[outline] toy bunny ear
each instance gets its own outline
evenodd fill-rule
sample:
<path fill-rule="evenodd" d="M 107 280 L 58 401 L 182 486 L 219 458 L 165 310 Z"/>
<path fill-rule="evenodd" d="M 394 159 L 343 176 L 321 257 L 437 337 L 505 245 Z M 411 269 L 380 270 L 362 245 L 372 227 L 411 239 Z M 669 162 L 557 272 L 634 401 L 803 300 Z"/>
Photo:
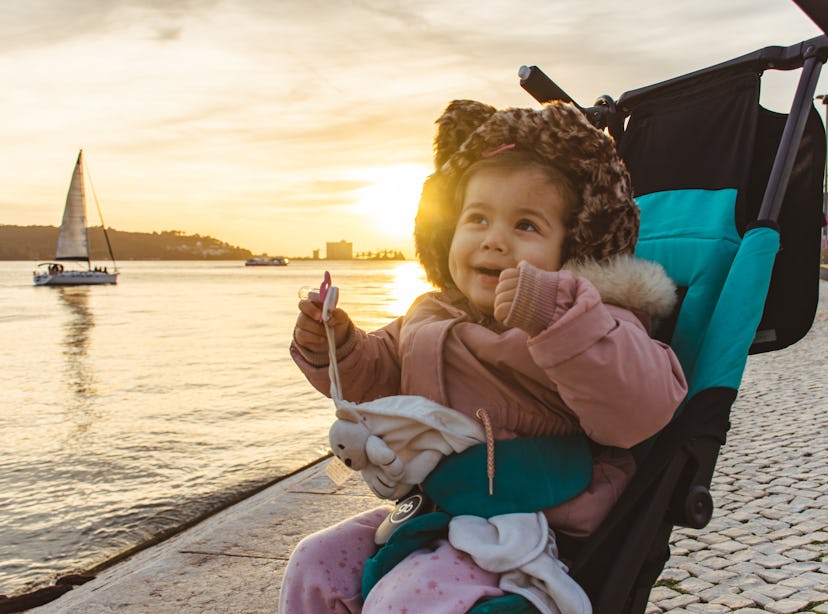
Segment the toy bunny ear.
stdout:
<path fill-rule="evenodd" d="M 337 418 L 346 421 L 356 423 L 361 423 L 360 417 L 356 410 L 348 406 L 343 403 L 338 403 L 335 414 Z"/>
<path fill-rule="evenodd" d="M 451 102 L 437 121 L 438 128 L 434 143 L 435 156 L 434 154 L 435 169 L 439 169 L 460 147 L 473 132 L 490 118 L 497 111 L 495 107 L 471 100 L 456 100 Z"/>

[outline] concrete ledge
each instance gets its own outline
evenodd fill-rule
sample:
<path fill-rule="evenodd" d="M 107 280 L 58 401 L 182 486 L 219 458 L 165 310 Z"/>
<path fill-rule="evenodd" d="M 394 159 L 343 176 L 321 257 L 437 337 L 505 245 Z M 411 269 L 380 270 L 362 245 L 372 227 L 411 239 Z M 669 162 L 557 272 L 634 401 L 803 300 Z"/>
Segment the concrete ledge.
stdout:
<path fill-rule="evenodd" d="M 305 535 L 381 503 L 357 478 L 338 488 L 324 474 L 325 460 L 250 497 L 190 528 L 101 572 L 94 580 L 75 588 L 55 601 L 30 611 L 41 613 L 177 612 L 276 612 L 282 573 L 294 546 Z"/>

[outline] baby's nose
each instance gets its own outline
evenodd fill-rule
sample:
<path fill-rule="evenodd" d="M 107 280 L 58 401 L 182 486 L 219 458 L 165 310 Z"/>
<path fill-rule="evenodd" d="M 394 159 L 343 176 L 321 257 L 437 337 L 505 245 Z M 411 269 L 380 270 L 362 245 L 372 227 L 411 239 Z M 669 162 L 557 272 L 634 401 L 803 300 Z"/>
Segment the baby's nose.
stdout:
<path fill-rule="evenodd" d="M 507 235 L 503 230 L 496 227 L 491 227 L 486 233 L 481 244 L 481 248 L 485 250 L 491 250 L 505 252 L 508 250 L 508 242 Z"/>

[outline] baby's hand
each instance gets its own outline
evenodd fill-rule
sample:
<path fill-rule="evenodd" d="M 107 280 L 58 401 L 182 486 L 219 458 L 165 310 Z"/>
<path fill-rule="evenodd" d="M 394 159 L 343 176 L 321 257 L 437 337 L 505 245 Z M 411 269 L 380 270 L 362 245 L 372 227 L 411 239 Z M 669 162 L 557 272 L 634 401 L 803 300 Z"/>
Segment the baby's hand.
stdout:
<path fill-rule="evenodd" d="M 300 313 L 297 319 L 294 334 L 296 344 L 309 351 L 318 353 L 327 351 L 327 339 L 324 325 L 322 321 L 322 307 L 320 303 L 307 299 L 302 299 L 299 303 L 299 309 Z M 335 308 L 329 315 L 329 324 L 333 326 L 335 341 L 337 348 L 346 341 L 351 319 L 343 309 Z"/>
<path fill-rule="evenodd" d="M 499 281 L 496 287 L 495 292 L 493 315 L 497 321 L 504 322 L 510 311 L 515 298 L 519 276 L 519 270 L 516 268 L 510 268 L 502 271 L 499 277 Z"/>

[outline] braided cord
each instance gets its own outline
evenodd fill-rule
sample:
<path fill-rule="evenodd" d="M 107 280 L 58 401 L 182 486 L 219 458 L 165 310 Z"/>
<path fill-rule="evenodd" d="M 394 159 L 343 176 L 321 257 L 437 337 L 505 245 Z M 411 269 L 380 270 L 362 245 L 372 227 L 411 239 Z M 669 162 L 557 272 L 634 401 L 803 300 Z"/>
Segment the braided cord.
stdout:
<path fill-rule="evenodd" d="M 490 418 L 487 411 L 480 407 L 475 413 L 476 417 L 483 422 L 486 439 L 487 465 L 487 475 L 489 483 L 489 495 L 493 495 L 493 489 L 495 473 L 494 450 L 494 442 L 493 431 Z"/>

